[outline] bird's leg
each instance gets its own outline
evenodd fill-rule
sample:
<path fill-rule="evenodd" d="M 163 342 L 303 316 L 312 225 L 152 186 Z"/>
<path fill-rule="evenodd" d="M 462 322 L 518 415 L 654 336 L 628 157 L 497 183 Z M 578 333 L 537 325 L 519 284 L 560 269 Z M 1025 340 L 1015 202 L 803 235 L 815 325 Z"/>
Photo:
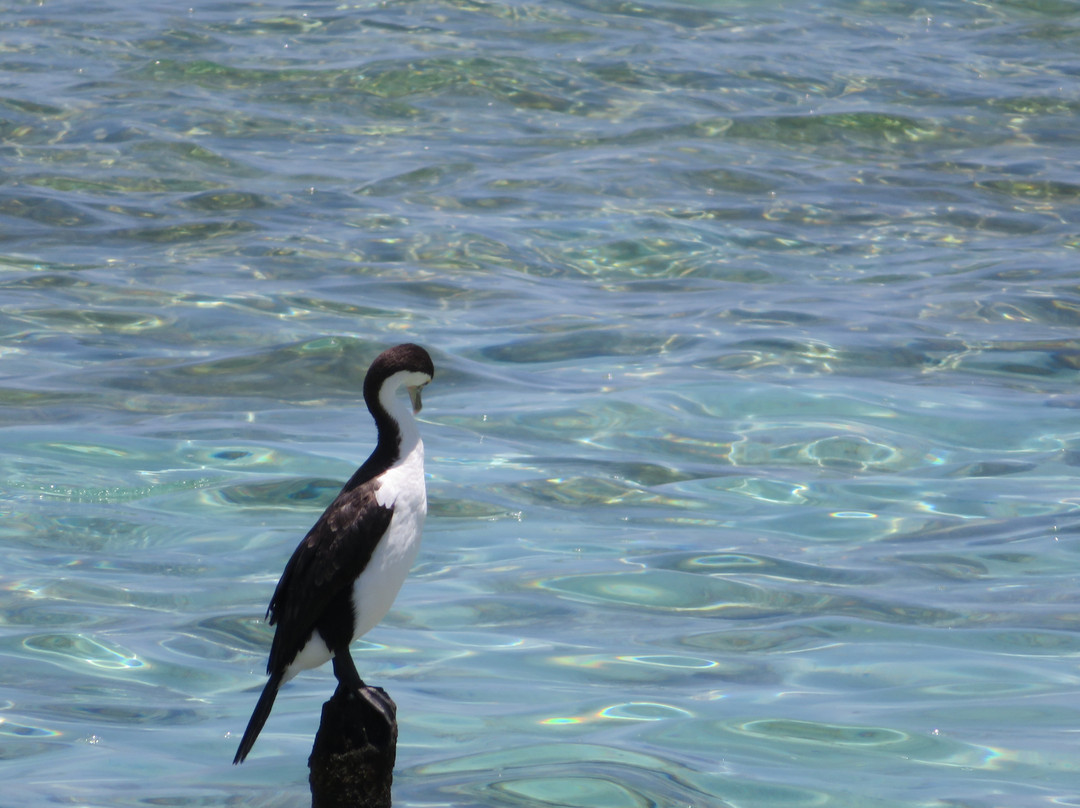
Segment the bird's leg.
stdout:
<path fill-rule="evenodd" d="M 388 726 L 393 727 L 396 721 L 396 707 L 390 699 L 381 688 L 367 686 L 360 677 L 347 647 L 334 651 L 333 662 L 333 669 L 339 684 L 339 688 L 344 688 L 344 695 L 348 698 L 361 698 L 369 704 L 385 721 Z"/>
<path fill-rule="evenodd" d="M 334 650 L 333 663 L 333 671 L 340 685 L 344 687 L 349 691 L 356 693 L 361 691 L 365 686 L 357 671 L 347 646 Z"/>

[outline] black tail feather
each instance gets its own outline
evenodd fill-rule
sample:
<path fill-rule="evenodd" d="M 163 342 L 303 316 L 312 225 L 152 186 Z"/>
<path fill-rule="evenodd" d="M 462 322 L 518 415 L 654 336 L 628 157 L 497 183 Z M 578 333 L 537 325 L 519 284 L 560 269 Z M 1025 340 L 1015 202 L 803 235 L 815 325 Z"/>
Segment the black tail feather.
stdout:
<path fill-rule="evenodd" d="M 235 765 L 243 762 L 251 750 L 271 711 L 283 677 L 279 672 L 271 675 L 260 696 L 249 721 L 233 761 Z"/>

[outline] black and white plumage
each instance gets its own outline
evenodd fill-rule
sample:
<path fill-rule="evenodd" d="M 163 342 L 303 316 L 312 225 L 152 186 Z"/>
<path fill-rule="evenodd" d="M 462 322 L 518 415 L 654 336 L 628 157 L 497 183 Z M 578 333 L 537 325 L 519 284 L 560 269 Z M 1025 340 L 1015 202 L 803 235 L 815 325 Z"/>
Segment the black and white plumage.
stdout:
<path fill-rule="evenodd" d="M 363 686 L 348 649 L 351 642 L 373 628 L 387 613 L 417 555 L 427 505 L 423 463 L 423 446 L 413 413 L 421 411 L 420 389 L 433 379 L 434 369 L 429 353 L 415 344 L 402 344 L 381 353 L 370 366 L 364 382 L 364 399 L 379 431 L 375 449 L 301 541 L 287 564 L 267 609 L 268 622 L 276 627 L 267 665 L 268 680 L 257 703 L 233 761 L 236 765 L 246 758 L 267 719 L 280 686 L 302 671 L 331 661 L 339 684 L 355 691 Z M 402 386 L 407 388 L 413 411 L 398 392 Z"/>

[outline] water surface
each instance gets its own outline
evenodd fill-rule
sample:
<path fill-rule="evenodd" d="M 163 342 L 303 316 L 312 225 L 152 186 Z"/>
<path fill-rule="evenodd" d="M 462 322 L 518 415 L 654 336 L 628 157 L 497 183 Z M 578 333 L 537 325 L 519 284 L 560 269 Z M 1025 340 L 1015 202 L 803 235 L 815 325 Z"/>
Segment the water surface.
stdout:
<path fill-rule="evenodd" d="M 270 633 L 260 618 L 290 550 L 370 448 L 374 431 L 358 395 L 367 364 L 385 346 L 410 339 L 431 348 L 438 370 L 423 410 L 431 508 L 422 557 L 389 617 L 353 653 L 363 676 L 393 693 L 402 719 L 394 804 L 414 808 L 820 806 L 1078 805 L 1078 496 L 1080 135 L 1080 8 L 1069 2 L 602 3 L 598 2 L 124 3 L 17 2 L 0 17 L 0 745 L 7 805 L 305 805 L 309 746 L 333 679 L 328 669 L 302 675 L 283 692 L 248 764 L 228 765 L 261 682 Z"/>

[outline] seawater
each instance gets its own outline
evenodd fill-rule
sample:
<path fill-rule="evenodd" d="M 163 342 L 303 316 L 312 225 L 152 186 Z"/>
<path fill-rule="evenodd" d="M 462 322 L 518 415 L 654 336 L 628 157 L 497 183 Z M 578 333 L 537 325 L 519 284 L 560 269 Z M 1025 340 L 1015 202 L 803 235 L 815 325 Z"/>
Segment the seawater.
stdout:
<path fill-rule="evenodd" d="M 394 798 L 398 806 L 630 808 L 653 806 L 1080 806 L 1078 524 L 1080 317 L 1080 7 L 1071 2 L 593 2 L 143 2 L 9 2 L 0 15 L 0 744 L 4 806 L 305 805 L 307 754 L 333 675 L 314 670 L 288 686 L 246 765 L 229 764 L 261 683 L 270 633 L 260 618 L 290 550 L 371 447 L 374 432 L 359 395 L 364 369 L 381 348 L 410 339 L 431 348 L 438 370 L 423 410 L 431 509 L 422 556 L 388 619 L 355 647 L 360 673 L 396 698 L 402 724 Z"/>

